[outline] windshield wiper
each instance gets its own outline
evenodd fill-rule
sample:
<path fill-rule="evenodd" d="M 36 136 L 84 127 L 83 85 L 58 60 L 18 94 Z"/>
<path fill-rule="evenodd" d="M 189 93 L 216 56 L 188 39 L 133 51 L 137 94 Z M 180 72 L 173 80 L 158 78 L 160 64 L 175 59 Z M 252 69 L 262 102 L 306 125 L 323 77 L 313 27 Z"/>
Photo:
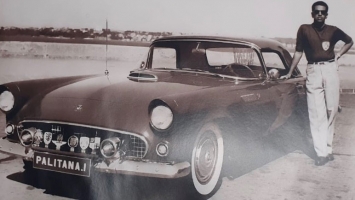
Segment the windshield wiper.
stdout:
<path fill-rule="evenodd" d="M 235 80 L 239 79 L 237 77 L 225 75 L 220 74 L 211 72 L 206 70 L 197 69 L 185 68 L 181 68 L 181 70 L 191 71 L 196 72 L 200 72 L 211 75 L 212 76 L 221 78 L 225 79 L 223 78 L 230 78 Z"/>

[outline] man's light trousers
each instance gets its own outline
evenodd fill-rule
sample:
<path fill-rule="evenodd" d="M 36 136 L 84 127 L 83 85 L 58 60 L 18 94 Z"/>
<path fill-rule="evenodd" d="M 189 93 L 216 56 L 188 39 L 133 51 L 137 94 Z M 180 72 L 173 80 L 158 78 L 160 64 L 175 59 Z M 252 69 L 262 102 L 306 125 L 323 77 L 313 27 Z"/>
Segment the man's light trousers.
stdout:
<path fill-rule="evenodd" d="M 332 153 L 332 145 L 334 133 L 334 129 L 335 119 L 338 112 L 339 100 L 339 86 L 338 67 L 336 62 L 326 62 L 323 64 L 308 64 L 306 69 L 307 75 L 306 88 L 307 86 L 307 98 L 308 108 L 310 123 L 311 132 L 313 140 L 314 147 L 316 152 L 318 156 L 326 157 L 327 155 Z"/>

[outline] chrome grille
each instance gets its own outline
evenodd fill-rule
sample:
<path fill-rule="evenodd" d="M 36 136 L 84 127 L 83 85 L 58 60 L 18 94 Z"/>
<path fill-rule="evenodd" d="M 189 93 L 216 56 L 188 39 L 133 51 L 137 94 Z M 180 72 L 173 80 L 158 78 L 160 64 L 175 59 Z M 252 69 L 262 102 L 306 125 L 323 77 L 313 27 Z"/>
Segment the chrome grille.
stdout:
<path fill-rule="evenodd" d="M 145 141 L 143 141 L 139 138 L 135 136 L 132 136 L 131 134 L 130 138 L 133 148 L 131 151 L 132 153 L 133 154 L 129 156 L 131 156 L 141 158 L 143 158 L 144 155 L 146 150 L 146 146 L 144 142 Z"/>
<path fill-rule="evenodd" d="M 79 138 L 83 136 L 91 138 L 90 140 L 96 137 L 99 137 L 101 142 L 106 139 L 112 137 L 119 137 L 122 141 L 124 140 L 128 141 L 128 145 L 121 150 L 124 151 L 126 156 L 132 158 L 142 158 L 146 155 L 147 151 L 147 143 L 144 138 L 139 136 L 135 134 L 117 130 L 107 129 L 100 127 L 88 126 L 77 124 L 68 123 L 51 121 L 33 121 L 27 120 L 20 123 L 21 125 L 21 129 L 27 129 L 32 127 L 36 129 L 40 129 L 43 133 L 46 132 L 51 132 L 53 135 L 53 140 L 57 140 L 56 139 L 60 133 L 64 139 L 62 140 L 68 143 L 68 138 L 74 135 Z M 45 147 L 44 140 L 39 145 L 40 148 L 46 148 L 50 149 L 54 150 L 56 149 L 54 144 Z M 68 144 L 61 146 L 60 151 L 70 151 Z M 85 152 L 86 154 L 90 154 L 95 153 L 99 154 L 100 151 L 92 152 L 91 148 L 87 148 Z M 78 153 L 82 153 L 81 151 L 80 144 L 75 148 L 74 152 Z"/>

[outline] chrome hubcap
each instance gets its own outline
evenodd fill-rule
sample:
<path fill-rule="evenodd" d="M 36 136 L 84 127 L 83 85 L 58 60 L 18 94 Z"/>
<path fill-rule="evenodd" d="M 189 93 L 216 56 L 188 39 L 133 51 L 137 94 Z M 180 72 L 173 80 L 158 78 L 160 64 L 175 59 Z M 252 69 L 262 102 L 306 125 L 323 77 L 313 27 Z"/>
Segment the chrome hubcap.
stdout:
<path fill-rule="evenodd" d="M 216 164 L 218 152 L 218 147 L 217 140 L 215 136 L 212 132 L 206 132 L 200 139 L 198 143 L 197 149 L 195 155 L 194 163 L 195 165 L 196 177 L 201 184 L 206 184 L 211 178 L 214 172 Z"/>

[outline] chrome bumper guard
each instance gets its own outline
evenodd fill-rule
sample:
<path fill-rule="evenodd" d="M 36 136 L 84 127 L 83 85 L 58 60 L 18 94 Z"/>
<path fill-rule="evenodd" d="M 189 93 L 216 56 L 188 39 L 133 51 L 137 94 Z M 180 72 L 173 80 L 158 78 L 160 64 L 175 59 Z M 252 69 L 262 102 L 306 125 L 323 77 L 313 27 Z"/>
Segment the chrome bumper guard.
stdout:
<path fill-rule="evenodd" d="M 26 160 L 32 160 L 33 156 L 33 152 L 31 148 L 27 148 L 23 146 L 19 143 L 15 143 L 10 141 L 6 139 L 0 138 L 0 152 L 13 155 L 20 157 L 21 157 Z"/>
<path fill-rule="evenodd" d="M 190 162 L 183 162 L 174 164 L 166 163 L 153 162 L 149 161 L 117 160 L 108 165 L 103 161 L 95 165 L 92 169 L 99 172 L 107 173 L 124 174 L 142 176 L 148 177 L 165 178 L 178 178 L 186 176 L 190 173 Z M 33 149 L 24 147 L 20 144 L 11 142 L 6 139 L 0 138 L 0 152 L 17 156 L 21 157 L 26 160 L 33 161 Z"/>
<path fill-rule="evenodd" d="M 190 173 L 190 163 L 184 162 L 174 164 L 160 163 L 156 162 L 134 161 L 126 160 L 122 161 L 118 160 L 108 165 L 106 163 L 102 162 L 95 166 L 96 171 L 104 172 L 109 173 L 126 174 L 142 176 L 148 177 L 165 178 L 178 178 L 186 176 Z"/>

